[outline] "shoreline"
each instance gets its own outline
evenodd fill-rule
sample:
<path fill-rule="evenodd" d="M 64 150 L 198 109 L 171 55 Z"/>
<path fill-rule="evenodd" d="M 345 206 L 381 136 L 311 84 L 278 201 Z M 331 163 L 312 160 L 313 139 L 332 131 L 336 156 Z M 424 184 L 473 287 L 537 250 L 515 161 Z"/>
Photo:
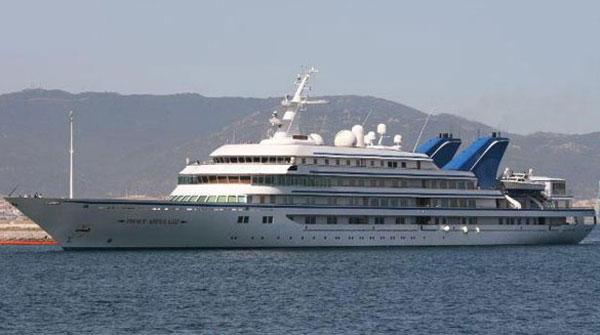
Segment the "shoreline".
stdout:
<path fill-rule="evenodd" d="M 3 219 L 0 223 L 0 246 L 5 245 L 56 245 L 57 243 L 42 229 L 37 225 L 28 220 L 3 221 Z"/>

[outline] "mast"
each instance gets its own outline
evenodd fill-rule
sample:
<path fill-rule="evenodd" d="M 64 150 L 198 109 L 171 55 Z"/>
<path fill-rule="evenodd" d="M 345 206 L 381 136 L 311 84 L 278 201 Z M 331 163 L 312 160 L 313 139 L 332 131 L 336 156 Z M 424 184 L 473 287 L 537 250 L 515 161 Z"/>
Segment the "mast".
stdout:
<path fill-rule="evenodd" d="M 416 152 L 416 149 L 422 136 L 425 129 L 428 123 L 431 116 L 431 113 L 428 113 L 424 123 L 419 133 L 414 146 L 413 149 L 413 153 Z"/>
<path fill-rule="evenodd" d="M 69 164 L 70 162 L 69 171 L 69 199 L 73 199 L 73 156 L 74 152 L 73 137 L 73 130 L 74 122 L 73 111 L 70 111 L 69 114 L 70 139 L 69 150 L 69 160 L 70 158 Z"/>
<path fill-rule="evenodd" d="M 327 102 L 323 100 L 314 100 L 310 101 L 304 94 L 311 77 L 313 74 L 319 71 L 313 67 L 308 70 L 298 75 L 296 81 L 297 89 L 292 97 L 286 96 L 281 104 L 286 108 L 282 120 L 281 130 L 288 134 L 294 131 L 293 122 L 297 114 L 304 105 L 313 104 L 322 104 Z"/>

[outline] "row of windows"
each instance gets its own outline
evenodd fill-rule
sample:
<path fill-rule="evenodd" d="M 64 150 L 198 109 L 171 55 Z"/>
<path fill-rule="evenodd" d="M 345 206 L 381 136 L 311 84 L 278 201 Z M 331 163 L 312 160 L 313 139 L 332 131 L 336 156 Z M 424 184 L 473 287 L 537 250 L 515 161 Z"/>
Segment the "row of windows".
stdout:
<path fill-rule="evenodd" d="M 545 224 L 545 218 L 499 218 L 499 224 L 504 225 L 530 225 Z"/>
<path fill-rule="evenodd" d="M 471 190 L 475 188 L 474 181 L 470 180 L 425 179 L 405 178 L 351 177 L 325 176 L 297 175 L 269 175 L 247 176 L 220 176 L 180 175 L 178 178 L 178 184 L 198 184 L 202 183 L 215 184 L 246 184 L 263 185 L 286 186 L 315 187 L 376 187 L 399 188 L 418 188 L 441 189 L 467 189 Z"/>
<path fill-rule="evenodd" d="M 217 157 L 213 158 L 213 163 L 222 163 L 226 164 L 233 163 L 258 163 L 281 164 L 291 164 L 293 160 L 292 161 L 292 157 L 274 156 L 240 156 L 236 157 Z"/>
<path fill-rule="evenodd" d="M 411 198 L 383 197 L 319 196 L 285 195 L 195 195 L 179 195 L 170 197 L 169 200 L 180 202 L 241 204 L 250 203 L 290 205 L 316 205 L 339 206 L 347 206 L 409 208 L 417 207 L 420 208 L 476 208 L 477 204 L 475 199 L 458 198 Z"/>
<path fill-rule="evenodd" d="M 316 216 L 311 215 L 307 216 L 288 216 L 290 219 L 300 223 L 309 224 L 365 224 L 408 224 L 431 225 L 456 225 L 460 224 L 465 225 L 474 225 L 478 223 L 478 217 L 443 217 L 421 216 L 416 217 L 394 216 L 350 216 L 346 217 L 330 216 Z M 487 223 L 496 223 L 502 225 L 543 225 L 549 222 L 544 218 L 491 218 L 492 222 Z M 562 223 L 566 222 L 564 218 L 560 220 L 553 220 L 549 223 Z"/>
<path fill-rule="evenodd" d="M 397 237 L 400 240 L 410 239 L 411 240 L 416 240 L 416 236 L 406 236 L 402 235 L 398 236 L 392 235 L 386 238 L 390 240 L 396 240 Z M 348 240 L 354 240 L 355 238 L 358 240 L 365 240 L 368 238 L 370 240 L 375 240 L 376 238 L 375 236 L 371 235 L 372 236 L 347 236 Z M 230 236 L 230 240 L 237 240 L 239 236 Z M 249 236 L 250 240 L 254 240 L 259 238 L 258 236 Z M 339 236 L 334 236 L 333 239 L 336 240 L 340 240 L 343 238 Z M 379 240 L 385 240 L 386 236 L 379 236 Z M 300 240 L 308 239 L 308 237 L 300 236 Z M 316 240 L 318 236 L 313 235 L 311 240 Z M 292 235 L 287 238 L 289 240 L 293 240 L 294 238 Z M 327 240 L 329 238 L 326 236 L 322 236 L 323 240 Z M 276 240 L 280 240 L 283 238 L 277 235 Z M 265 240 L 265 236 L 260 236 L 260 239 L 261 240 Z M 422 239 L 424 240 L 428 237 L 422 235 Z M 445 239 L 445 236 L 442 236 L 442 239 Z"/>
<path fill-rule="evenodd" d="M 303 165 L 345 166 L 366 167 L 393 168 L 400 168 L 421 169 L 423 164 L 420 160 L 412 161 L 391 160 L 375 159 L 360 159 L 326 158 L 311 158 L 303 157 L 299 158 L 286 156 L 234 156 L 230 157 L 224 156 L 222 157 L 214 157 L 212 162 L 219 164 L 259 163 L 278 164 L 292 164 L 299 163 Z"/>
<path fill-rule="evenodd" d="M 238 224 L 248 224 L 249 222 L 249 216 L 238 216 L 237 221 Z M 262 223 L 265 224 L 272 224 L 273 222 L 273 216 L 263 216 L 262 219 Z"/>
<path fill-rule="evenodd" d="M 185 202 L 208 203 L 247 203 L 248 199 L 246 195 L 200 195 L 190 196 L 192 195 L 182 195 L 178 196 L 172 196 L 168 199 L 172 201 Z"/>
<path fill-rule="evenodd" d="M 324 217 L 312 216 L 305 216 L 297 219 L 292 216 L 287 216 L 292 220 L 306 224 L 315 224 L 319 223 L 332 224 L 344 223 L 351 224 L 374 224 L 378 225 L 387 224 L 409 224 L 409 223 L 422 225 L 431 224 L 477 224 L 477 218 L 473 217 L 469 218 L 441 217 L 412 217 L 396 216 L 392 217 L 380 216 L 351 216 L 347 217 L 329 216 Z"/>
<path fill-rule="evenodd" d="M 307 158 L 300 158 L 301 165 L 312 165 L 335 166 L 371 167 L 386 168 L 400 168 L 421 169 L 423 164 L 420 160 L 412 161 L 407 161 L 375 159 L 355 159 L 325 158 Z"/>
<path fill-rule="evenodd" d="M 307 196 L 285 195 L 254 195 L 248 197 L 248 203 L 267 203 L 285 205 L 316 205 L 339 206 L 385 207 L 402 208 L 411 208 L 415 207 L 424 208 L 476 208 L 477 204 L 475 199 L 457 198 L 409 198 L 387 197 L 373 197 L 363 196 L 359 197 L 343 196 Z"/>
<path fill-rule="evenodd" d="M 348 224 L 398 224 L 441 225 L 451 224 L 474 225 L 478 223 L 477 217 L 440 217 L 422 216 L 416 217 L 394 216 L 350 216 L 346 217 L 332 216 L 316 216 L 312 215 L 295 217 L 290 215 L 288 218 L 294 221 L 312 225 L 325 223 L 330 225 L 347 223 Z M 503 225 L 542 225 L 546 223 L 546 218 L 497 218 L 497 223 Z M 249 224 L 249 216 L 238 216 L 237 221 L 238 224 Z M 262 216 L 262 224 L 273 224 L 273 216 Z"/>

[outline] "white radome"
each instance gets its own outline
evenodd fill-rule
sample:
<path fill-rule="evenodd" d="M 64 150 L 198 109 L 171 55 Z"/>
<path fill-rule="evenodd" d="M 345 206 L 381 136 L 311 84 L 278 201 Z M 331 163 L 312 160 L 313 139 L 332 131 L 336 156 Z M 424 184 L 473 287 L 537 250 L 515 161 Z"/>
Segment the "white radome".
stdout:
<path fill-rule="evenodd" d="M 309 136 L 314 142 L 315 145 L 322 145 L 324 144 L 324 140 L 323 140 L 322 136 L 316 133 L 311 133 Z"/>
<path fill-rule="evenodd" d="M 334 141 L 334 145 L 337 147 L 351 147 L 355 145 L 357 140 L 355 135 L 352 131 L 348 130 L 340 130 L 335 136 Z"/>
<path fill-rule="evenodd" d="M 362 125 L 354 125 L 351 130 L 354 135 L 355 135 L 356 139 L 356 146 L 359 147 L 363 147 L 365 146 L 364 135 L 364 129 Z"/>

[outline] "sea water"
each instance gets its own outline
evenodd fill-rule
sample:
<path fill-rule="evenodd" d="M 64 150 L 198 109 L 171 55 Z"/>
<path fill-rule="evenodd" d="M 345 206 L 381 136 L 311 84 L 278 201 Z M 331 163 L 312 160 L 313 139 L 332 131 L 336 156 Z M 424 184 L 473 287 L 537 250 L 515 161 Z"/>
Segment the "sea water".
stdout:
<path fill-rule="evenodd" d="M 82 334 L 170 334 L 253 334 L 358 334 L 381 333 L 440 334 L 600 334 L 600 230 L 596 230 L 580 245 L 541 246 L 356 248 L 221 250 L 63 251 L 55 246 L 0 247 L 0 334 Z"/>

